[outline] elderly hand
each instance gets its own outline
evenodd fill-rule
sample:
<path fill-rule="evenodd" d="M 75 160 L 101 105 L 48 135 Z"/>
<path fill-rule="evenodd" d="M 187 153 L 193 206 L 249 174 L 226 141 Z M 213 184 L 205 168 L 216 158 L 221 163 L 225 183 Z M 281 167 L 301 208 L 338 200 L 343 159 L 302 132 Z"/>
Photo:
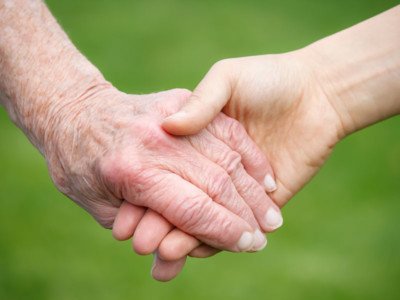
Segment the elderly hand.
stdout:
<path fill-rule="evenodd" d="M 57 120 L 51 131 L 51 151 L 47 151 L 50 173 L 57 187 L 64 193 L 92 214 L 97 221 L 105 227 L 111 228 L 121 200 L 125 200 L 137 206 L 149 208 L 161 215 L 170 223 L 211 246 L 232 251 L 258 250 L 264 246 L 266 241 L 260 230 L 267 231 L 274 226 L 268 218 L 270 209 L 279 214 L 279 210 L 256 180 L 248 174 L 241 162 L 242 156 L 247 168 L 260 182 L 271 171 L 264 157 L 255 145 L 251 143 L 244 131 L 237 122 L 224 116 L 197 135 L 189 137 L 174 137 L 164 132 L 160 125 L 165 117 L 178 110 L 188 96 L 188 91 L 177 90 L 144 96 L 126 95 L 105 84 L 91 88 L 67 109 L 58 111 Z M 145 254 L 151 247 L 137 237 L 136 248 Z M 145 240 L 155 242 L 146 235 L 142 235 Z M 145 228 L 148 232 L 154 228 Z"/>
<path fill-rule="evenodd" d="M 259 184 L 266 175 L 273 184 L 273 173 L 264 156 L 249 139 L 241 126 L 237 122 L 225 117 L 197 135 L 183 138 L 170 135 L 161 128 L 162 119 L 177 111 L 189 92 L 178 90 L 144 96 L 127 95 L 116 90 L 106 81 L 98 70 L 79 53 L 59 26 L 41 0 L 17 0 L 0 8 L 0 101 L 15 124 L 20 127 L 47 160 L 51 176 L 58 188 L 84 208 L 103 226 L 111 227 L 120 205 L 125 201 L 137 209 L 149 208 L 149 215 L 168 222 L 212 246 L 233 251 L 253 251 L 264 247 L 266 242 L 263 232 L 275 226 L 270 217 L 272 212 L 279 218 L 280 212 Z M 135 246 L 139 252 L 152 247 L 137 238 Z M 122 233 L 115 230 L 116 237 Z M 143 222 L 151 218 L 145 216 Z"/>

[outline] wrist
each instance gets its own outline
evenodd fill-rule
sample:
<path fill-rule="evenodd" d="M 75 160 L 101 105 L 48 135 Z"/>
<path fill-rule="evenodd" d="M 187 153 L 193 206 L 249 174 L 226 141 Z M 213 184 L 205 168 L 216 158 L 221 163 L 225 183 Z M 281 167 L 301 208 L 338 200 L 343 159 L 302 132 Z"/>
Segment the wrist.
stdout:
<path fill-rule="evenodd" d="M 52 95 L 48 96 L 47 105 L 40 111 L 36 111 L 32 119 L 36 124 L 26 124 L 28 130 L 35 138 L 37 142 L 35 145 L 45 157 L 55 149 L 62 147 L 64 136 L 74 136 L 77 132 L 80 125 L 83 113 L 90 107 L 94 106 L 98 100 L 97 96 L 109 90 L 113 89 L 112 85 L 106 81 L 100 76 L 90 76 L 79 80 L 70 78 L 71 82 L 68 88 L 57 92 L 58 96 Z"/>
<path fill-rule="evenodd" d="M 112 86 L 103 77 L 100 72 L 96 69 L 88 62 L 83 63 L 76 60 L 70 60 L 68 65 L 61 62 L 55 67 L 50 72 L 52 79 L 45 83 L 37 86 L 32 86 L 32 89 L 25 88 L 19 96 L 28 100 L 29 103 L 21 105 L 16 113 L 17 119 L 16 123 L 25 133 L 31 141 L 44 156 L 48 147 L 50 147 L 56 135 L 62 134 L 60 127 L 74 118 L 85 105 L 85 101 L 88 101 L 92 95 L 97 93 Z"/>
<path fill-rule="evenodd" d="M 398 37 L 400 25 L 400 7 L 391 10 L 341 32 L 312 44 L 301 50 L 310 65 L 317 84 L 337 113 L 342 125 L 344 135 L 348 135 L 355 131 L 400 113 L 400 87 L 398 83 L 400 76 L 400 54 L 398 50 L 400 43 Z"/>
<path fill-rule="evenodd" d="M 35 146 L 44 154 L 48 133 L 56 126 L 57 119 L 63 118 L 64 113 L 94 88 L 105 84 L 105 80 L 99 71 L 76 49 L 51 15 L 42 1 L 22 1 L 16 1 L 14 6 L 0 8 L 0 51 L 2 55 L 0 62 L 0 100 L 5 107 L 14 123 L 21 128 Z"/>

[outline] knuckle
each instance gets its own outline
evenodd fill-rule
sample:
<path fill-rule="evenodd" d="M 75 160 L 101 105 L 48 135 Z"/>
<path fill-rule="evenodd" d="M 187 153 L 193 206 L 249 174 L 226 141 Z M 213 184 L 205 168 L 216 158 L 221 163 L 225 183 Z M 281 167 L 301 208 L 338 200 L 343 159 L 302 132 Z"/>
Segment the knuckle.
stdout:
<path fill-rule="evenodd" d="M 112 191 L 117 191 L 118 195 L 120 193 L 119 189 L 127 182 L 132 182 L 138 181 L 139 174 L 141 174 L 142 166 L 140 162 L 136 162 L 134 155 L 127 154 L 122 151 L 117 151 L 103 158 L 102 159 L 99 164 L 99 171 L 101 179 L 107 188 Z"/>
<path fill-rule="evenodd" d="M 100 173 L 105 180 L 106 181 L 111 183 L 115 183 L 119 182 L 123 175 L 126 171 L 126 166 L 122 155 L 109 155 L 101 160 L 100 165 Z"/>
<path fill-rule="evenodd" d="M 171 143 L 171 138 L 167 135 L 165 131 L 163 131 L 159 124 L 154 124 L 150 125 L 145 123 L 146 124 L 141 124 L 137 131 L 140 135 L 142 145 L 140 145 L 148 150 L 154 150 L 158 152 L 160 151 L 160 147 L 172 147 L 174 143 Z"/>
<path fill-rule="evenodd" d="M 221 166 L 226 170 L 227 174 L 231 175 L 232 174 L 237 170 L 241 163 L 241 156 L 238 152 L 234 151 L 226 151 L 228 152 L 223 153 L 217 163 Z"/>
<path fill-rule="evenodd" d="M 156 185 L 158 178 L 150 164 L 144 159 L 143 160 L 139 159 L 133 155 L 125 154 L 121 152 L 117 152 L 112 155 L 103 159 L 100 165 L 100 174 L 101 180 L 106 188 L 116 197 L 121 199 L 126 198 L 132 201 L 139 201 L 150 187 Z"/>
<path fill-rule="evenodd" d="M 227 191 L 231 190 L 232 184 L 231 177 L 226 172 L 222 170 L 217 170 L 219 171 L 214 171 L 214 174 L 209 176 L 210 180 L 209 189 L 208 187 L 208 192 L 211 198 L 215 198 L 222 193 L 226 193 Z"/>
<path fill-rule="evenodd" d="M 236 120 L 229 118 L 226 122 L 226 133 L 227 137 L 231 142 L 231 144 L 234 149 L 238 148 L 241 143 L 245 140 L 247 139 L 247 133 L 241 123 Z"/>

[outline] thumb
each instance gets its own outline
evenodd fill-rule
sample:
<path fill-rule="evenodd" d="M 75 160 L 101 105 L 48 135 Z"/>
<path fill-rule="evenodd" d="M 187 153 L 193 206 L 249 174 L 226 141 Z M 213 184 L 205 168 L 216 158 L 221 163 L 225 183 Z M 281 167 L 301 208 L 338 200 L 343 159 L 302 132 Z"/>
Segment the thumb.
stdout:
<path fill-rule="evenodd" d="M 162 125 L 163 128 L 168 132 L 175 135 L 188 135 L 197 133 L 208 125 L 216 116 L 220 112 L 231 97 L 231 85 L 226 67 L 222 61 L 213 66 L 196 88 L 189 98 L 187 103 L 176 113 L 165 119 Z"/>

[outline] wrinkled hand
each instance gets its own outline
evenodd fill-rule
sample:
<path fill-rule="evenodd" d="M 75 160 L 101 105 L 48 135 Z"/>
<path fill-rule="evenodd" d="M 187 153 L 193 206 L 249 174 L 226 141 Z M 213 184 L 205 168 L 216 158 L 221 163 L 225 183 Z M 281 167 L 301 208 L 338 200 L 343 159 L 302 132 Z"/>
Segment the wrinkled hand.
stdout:
<path fill-rule="evenodd" d="M 214 65 L 195 90 L 189 100 L 180 111 L 163 121 L 163 128 L 175 135 L 191 135 L 208 126 L 221 110 L 227 115 L 240 121 L 251 137 L 262 150 L 270 161 L 274 171 L 278 188 L 269 195 L 281 207 L 306 184 L 319 169 L 328 157 L 334 146 L 344 134 L 340 118 L 325 93 L 312 69 L 312 61 L 300 52 L 277 55 L 270 55 L 223 60 Z M 177 267 L 187 254 L 205 258 L 214 253 L 206 248 L 200 254 L 195 245 L 188 247 L 187 238 L 172 232 L 164 238 L 157 251 L 163 260 L 159 260 L 160 277 L 172 278 L 181 270 Z M 265 184 L 269 184 L 267 177 Z"/>
<path fill-rule="evenodd" d="M 121 203 L 125 200 L 135 206 L 149 208 L 156 220 L 171 224 L 211 246 L 232 251 L 253 251 L 262 248 L 266 241 L 261 231 L 271 230 L 267 218 L 267 212 L 273 210 L 279 213 L 279 209 L 266 194 L 255 178 L 260 182 L 266 175 L 273 176 L 272 171 L 265 158 L 255 145 L 251 143 L 244 130 L 234 121 L 221 115 L 221 120 L 195 136 L 187 137 L 174 137 L 163 131 L 160 125 L 163 119 L 180 108 L 189 95 L 187 91 L 176 90 L 144 96 L 126 95 L 106 85 L 90 89 L 70 107 L 63 107 L 58 115 L 57 128 L 53 128 L 48 139 L 54 141 L 46 152 L 50 173 L 57 187 L 84 208 L 104 227 L 111 228 Z M 227 135 L 232 148 L 223 142 Z M 144 248 L 150 248 L 143 242 Z"/>

